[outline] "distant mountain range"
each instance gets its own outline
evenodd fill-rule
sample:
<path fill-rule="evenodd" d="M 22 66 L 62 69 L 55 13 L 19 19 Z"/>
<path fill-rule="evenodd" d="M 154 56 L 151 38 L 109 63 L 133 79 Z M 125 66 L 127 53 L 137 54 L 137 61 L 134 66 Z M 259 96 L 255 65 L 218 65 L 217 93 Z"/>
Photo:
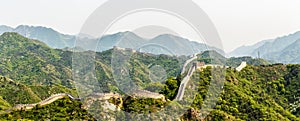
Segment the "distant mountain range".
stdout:
<path fill-rule="evenodd" d="M 255 50 L 256 49 L 260 47 L 267 42 L 272 42 L 273 40 L 274 39 L 270 39 L 268 40 L 264 40 L 257 43 L 253 45 L 247 46 L 244 45 L 235 49 L 235 50 L 229 53 L 228 55 L 232 57 L 248 56 L 253 56 L 257 57 L 257 54 L 253 55 L 252 55 Z"/>
<path fill-rule="evenodd" d="M 50 28 L 43 27 L 39 26 L 35 27 L 34 26 L 20 25 L 19 27 L 13 28 L 6 26 L 0 26 L 0 34 L 1 34 L 5 32 L 15 32 L 20 34 L 28 38 L 35 39 L 39 40 L 51 47 L 54 48 L 58 48 L 73 47 L 76 39 L 76 37 L 72 35 L 68 35 L 62 34 Z"/>
<path fill-rule="evenodd" d="M 68 35 L 60 33 L 50 28 L 43 27 L 39 26 L 33 26 L 21 25 L 15 28 L 7 26 L 0 26 L 0 35 L 5 32 L 15 32 L 28 38 L 32 39 L 36 39 L 50 46 L 48 47 L 61 49 L 66 48 L 71 48 L 75 47 L 75 43 L 76 39 L 77 41 L 76 47 L 77 46 L 86 50 L 95 50 L 101 52 L 112 48 L 115 46 L 123 48 L 129 48 L 137 50 L 144 52 L 156 54 L 183 55 L 190 55 L 207 50 L 214 50 L 224 55 L 224 51 L 220 49 L 210 46 L 205 45 L 207 44 L 200 43 L 183 38 L 174 35 L 166 34 L 160 35 L 151 39 L 146 39 L 139 36 L 132 32 L 121 32 L 109 35 L 106 35 L 100 38 L 92 39 L 85 37 L 80 37 L 82 36 L 77 37 L 74 35 Z M 98 43 L 96 47 L 95 43 Z"/>
<path fill-rule="evenodd" d="M 243 46 L 236 49 L 230 53 L 229 52 L 229 56 L 248 56 L 264 58 L 265 59 L 274 61 L 280 63 L 294 63 L 299 64 L 300 62 L 300 31 L 286 36 L 275 38 L 277 39 L 265 40 L 251 46 Z"/>
<path fill-rule="evenodd" d="M 74 48 L 76 40 L 81 44 L 76 43 L 76 47 L 88 50 L 95 50 L 99 52 L 111 49 L 115 46 L 123 48 L 129 48 L 143 52 L 151 53 L 155 54 L 184 55 L 189 55 L 207 50 L 214 50 L 224 55 L 224 51 L 220 49 L 200 43 L 176 36 L 175 35 L 165 34 L 160 35 L 151 39 L 146 39 L 139 36 L 132 32 L 121 32 L 109 35 L 106 35 L 100 38 L 92 39 L 88 39 L 88 37 L 84 37 L 72 35 L 63 34 L 58 32 L 53 29 L 40 26 L 33 26 L 21 25 L 15 28 L 10 27 L 2 25 L 0 28 L 0 35 L 6 32 L 15 32 L 20 34 L 28 38 L 38 40 L 46 44 L 50 47 L 60 49 L 70 48 Z M 264 40 L 253 45 L 249 46 L 242 46 L 227 54 L 230 57 L 234 57 L 249 56 L 257 58 L 257 57 L 261 58 L 275 62 L 282 63 L 300 63 L 300 32 L 297 32 L 286 36 L 280 37 L 274 39 Z M 94 43 L 98 43 L 97 45 Z"/>

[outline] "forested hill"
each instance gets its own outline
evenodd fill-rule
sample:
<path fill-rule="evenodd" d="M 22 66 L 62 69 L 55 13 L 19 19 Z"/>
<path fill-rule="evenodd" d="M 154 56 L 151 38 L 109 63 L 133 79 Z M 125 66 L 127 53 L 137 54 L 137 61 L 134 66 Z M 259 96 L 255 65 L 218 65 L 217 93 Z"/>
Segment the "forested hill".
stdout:
<path fill-rule="evenodd" d="M 44 44 L 39 41 L 26 38 L 16 33 L 5 33 L 0 36 L 0 57 L 1 61 L 0 66 L 0 74 L 16 81 L 31 85 L 43 85 L 60 84 L 72 88 L 73 83 L 72 74 L 72 52 L 57 49 L 53 49 Z M 139 53 L 134 53 L 132 56 L 129 68 L 136 68 L 129 73 L 134 76 L 133 80 L 140 84 L 145 82 L 148 83 L 151 81 L 149 77 L 147 77 L 148 73 L 157 65 L 163 67 L 167 72 L 167 77 L 173 76 L 177 76 L 180 70 L 180 67 L 187 58 L 183 56 L 179 57 L 176 57 L 164 55 L 158 55 Z M 96 71 L 96 75 L 98 79 L 104 87 L 113 82 L 111 66 L 111 58 L 114 51 L 113 49 L 96 53 L 95 62 L 97 68 Z M 198 56 L 198 61 L 203 61 L 209 63 L 213 59 L 217 60 L 215 62 L 225 63 L 226 65 L 236 67 L 243 61 L 247 61 L 248 64 L 259 65 L 269 64 L 265 61 L 245 57 L 241 58 L 231 58 L 227 59 L 219 54 L 215 51 L 207 51 Z M 106 89 L 104 90 L 108 91 L 111 89 Z M 140 85 L 145 87 L 147 85 Z M 154 63 L 154 67 L 152 67 Z"/>
<path fill-rule="evenodd" d="M 227 69 L 226 74 L 226 81 L 222 92 L 214 111 L 213 110 L 208 119 L 213 120 L 239 120 L 237 119 L 246 120 L 281 120 L 279 121 L 288 120 L 300 120 L 300 106 L 299 102 L 300 96 L 300 92 L 299 88 L 300 84 L 300 65 L 288 65 L 274 64 L 276 65 L 260 66 L 248 66 L 239 72 Z M 198 75 L 203 80 L 200 84 L 203 88 L 207 88 L 207 84 L 210 82 L 209 75 L 210 70 L 205 72 Z M 196 105 L 201 105 L 204 97 L 198 97 L 194 100 L 201 103 L 196 103 Z M 204 95 L 208 91 L 199 91 L 200 95 Z"/>
<path fill-rule="evenodd" d="M 0 66 L 0 74 L 13 80 L 29 85 L 50 85 L 57 84 L 72 88 L 74 87 L 74 81 L 72 78 L 72 52 L 57 49 L 53 49 L 42 43 L 36 40 L 29 39 L 22 36 L 16 33 L 5 33 L 0 36 L 0 57 L 1 61 Z M 168 72 L 165 73 L 169 76 L 175 76 L 179 73 L 180 69 L 180 64 L 187 58 L 183 57 L 178 58 L 174 56 L 160 55 L 147 54 L 139 53 L 132 53 L 131 59 L 129 63 L 129 68 L 132 69 L 134 68 L 134 71 L 130 71 L 130 75 L 134 75 L 132 79 L 138 84 L 146 88 L 148 86 L 142 83 L 148 84 L 152 82 L 148 75 L 152 68 L 151 64 L 158 65 L 162 67 Z M 114 85 L 114 80 L 112 75 L 111 64 L 112 53 L 119 50 L 109 50 L 95 53 L 95 60 L 92 60 L 95 62 L 96 72 L 97 81 L 99 81 L 99 85 L 102 85 L 103 91 L 108 92 L 115 89 L 113 86 L 107 86 L 111 84 Z"/>
<path fill-rule="evenodd" d="M 0 115 L 0 120 L 15 120 L 20 119 L 43 120 L 87 120 L 89 119 L 94 120 L 87 111 L 81 108 L 81 102 L 72 101 L 67 98 L 42 107 L 37 107 L 27 111 L 13 111 L 8 114 L 4 111 L 9 109 L 16 104 L 24 104 L 35 103 L 47 98 L 53 94 L 62 93 L 72 93 L 72 95 L 77 95 L 72 78 L 71 67 L 72 52 L 57 49 L 53 49 L 38 41 L 29 39 L 15 33 L 4 33 L 0 38 Z M 265 60 L 244 57 L 227 59 L 216 53 L 209 54 L 209 51 L 198 55 L 198 61 L 206 61 L 208 64 L 212 58 L 221 58 L 219 60 L 225 59 L 226 64 L 237 65 L 242 61 L 246 61 L 250 64 L 239 72 L 229 68 L 226 71 L 226 82 L 216 105 L 210 114 L 205 120 L 293 120 L 300 120 L 300 89 L 300 65 L 287 65 L 279 64 L 269 65 Z M 132 60 L 127 66 L 132 70 L 128 73 L 133 76 L 133 81 L 143 89 L 160 93 L 166 96 L 166 106 L 170 100 L 176 93 L 180 79 L 172 78 L 178 76 L 180 65 L 188 57 L 179 57 L 163 55 L 157 55 L 135 52 L 132 56 Z M 212 78 L 211 71 L 212 68 L 209 67 L 201 71 L 195 71 L 191 79 L 199 83 L 196 97 L 193 99 L 194 104 L 190 106 L 186 114 L 181 116 L 181 119 L 190 120 L 199 120 L 199 111 L 207 94 L 208 87 Z M 124 96 L 118 89 L 113 78 L 110 62 L 113 50 L 109 50 L 101 52 L 97 52 L 95 58 L 97 82 L 102 85 L 101 89 L 105 92 L 114 92 L 119 93 Z M 129 111 L 135 113 L 140 111 L 151 112 L 153 107 L 157 110 L 157 107 L 161 107 L 161 104 L 155 104 L 160 101 L 150 99 L 140 100 L 133 98 L 123 97 L 124 103 L 120 109 L 124 111 Z M 153 63 L 165 69 L 168 78 L 161 83 L 155 82 L 148 77 Z M 124 115 L 127 119 L 131 117 Z M 155 107 L 150 105 L 159 105 Z"/>
<path fill-rule="evenodd" d="M 63 51 L 52 49 L 43 43 L 36 40 L 32 40 L 24 37 L 16 33 L 5 33 L 0 36 L 0 52 L 1 50 L 0 57 L 1 61 L 0 66 L 0 75 L 2 75 L 12 79 L 23 83 L 32 85 L 37 84 L 41 84 L 45 85 L 49 84 L 54 83 L 62 84 L 70 86 L 71 74 L 71 52 Z"/>

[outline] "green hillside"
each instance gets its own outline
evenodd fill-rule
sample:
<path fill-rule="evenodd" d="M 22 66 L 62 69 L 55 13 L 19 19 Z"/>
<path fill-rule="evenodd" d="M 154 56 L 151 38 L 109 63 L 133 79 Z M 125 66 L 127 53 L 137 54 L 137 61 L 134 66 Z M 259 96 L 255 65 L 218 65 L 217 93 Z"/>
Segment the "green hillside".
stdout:
<path fill-rule="evenodd" d="M 299 75 L 300 65 L 283 65 L 277 64 L 279 65 L 259 66 L 248 66 L 241 71 L 240 73 L 230 69 L 227 69 L 226 76 L 226 81 L 222 92 L 217 104 L 214 109 L 206 119 L 207 120 L 275 120 L 300 120 L 299 109 L 299 102 L 297 107 L 292 107 L 296 110 L 290 110 L 293 108 L 289 105 L 297 101 L 294 97 L 300 97 L 298 85 L 300 84 L 299 77 L 294 75 Z M 210 78 L 205 78 L 210 75 L 211 70 L 206 68 L 203 73 L 197 72 L 194 74 L 193 78 L 200 76 L 201 80 L 199 89 L 199 93 L 202 95 L 207 93 L 208 84 L 211 81 Z M 205 97 L 199 96 L 194 100 L 194 110 L 199 111 Z M 192 115 L 191 117 L 190 111 L 186 116 L 190 115 L 190 116 L 184 118 L 197 117 Z"/>
<path fill-rule="evenodd" d="M 63 85 L 70 88 L 74 87 L 74 82 L 72 79 L 72 52 L 56 49 L 52 49 L 40 42 L 35 40 L 28 39 L 16 33 L 5 33 L 0 36 L 0 52 L 1 50 L 0 56 L 2 63 L 0 63 L 0 75 L 7 77 L 19 82 L 29 85 L 52 85 L 54 84 Z M 130 69 L 130 75 L 133 75 L 132 79 L 136 84 L 145 87 L 147 86 L 142 83 L 150 83 L 151 79 L 147 77 L 152 64 L 159 65 L 163 67 L 166 71 L 168 75 L 176 76 L 179 72 L 180 68 L 180 62 L 181 64 L 183 59 L 174 57 L 170 57 L 165 55 L 153 55 L 137 53 L 132 53 L 131 59 L 126 63 Z M 118 53 L 120 52 L 116 50 L 106 50 L 108 51 L 100 52 L 96 53 L 94 61 L 96 69 L 96 76 L 98 81 L 98 85 L 102 86 L 104 92 L 108 92 L 115 89 L 113 86 L 108 87 L 115 84 L 112 74 L 111 65 L 111 58 L 113 52 Z M 85 54 L 90 52 L 81 52 Z"/>
<path fill-rule="evenodd" d="M 18 83 L 15 82 L 5 77 L 2 77 L 1 75 L 0 80 L 0 97 L 1 95 L 3 99 L 11 104 L 11 105 L 18 104 L 34 103 L 40 101 L 42 101 L 41 100 L 30 88 L 25 85 Z"/>
<path fill-rule="evenodd" d="M 28 86 L 18 82 L 16 82 L 6 77 L 0 76 L 0 94 L 1 98 L 0 99 L 3 103 L 2 104 L 1 102 L 2 106 L 9 106 L 9 105 L 13 106 L 16 104 L 25 104 L 36 103 L 44 99 L 45 99 L 54 94 L 62 93 L 66 93 L 71 94 L 75 96 L 77 95 L 75 90 L 71 89 L 61 86 L 57 85 L 45 86 Z M 6 103 L 4 102 L 8 102 L 8 105 Z"/>
<path fill-rule="evenodd" d="M 75 96 L 79 95 L 75 89 L 74 81 L 72 78 L 72 52 L 49 48 L 44 44 L 35 40 L 28 39 L 16 33 L 4 33 L 0 38 L 0 57 L 1 61 L 0 66 L 0 94 L 0 120 L 15 120 L 20 119 L 43 120 L 95 120 L 82 107 L 82 103 L 68 98 L 62 99 L 45 106 L 38 106 L 31 110 L 13 111 L 9 113 L 5 113 L 6 110 L 12 107 L 16 104 L 26 104 L 38 102 L 54 94 L 61 93 L 67 93 Z M 217 104 L 205 120 L 211 121 L 220 120 L 288 120 L 300 120 L 300 92 L 299 88 L 300 84 L 300 65 L 289 65 L 277 64 L 271 65 L 265 60 L 246 57 L 236 58 L 226 58 L 214 51 L 207 51 L 198 56 L 198 61 L 203 61 L 207 63 L 224 64 L 235 67 L 245 60 L 249 65 L 241 71 L 238 72 L 231 68 L 226 68 L 225 82 L 221 92 L 221 96 L 216 100 Z M 179 57 L 163 55 L 155 55 L 144 53 L 111 49 L 106 51 L 95 53 L 95 59 L 94 57 L 96 82 L 84 82 L 96 87 L 104 92 L 116 92 L 124 96 L 123 92 L 117 88 L 116 84 L 125 81 L 116 82 L 113 76 L 112 64 L 111 63 L 113 54 L 120 55 L 130 54 L 131 56 L 128 62 L 124 63 L 115 63 L 117 68 L 125 64 L 128 69 L 128 73 L 135 84 L 144 89 L 163 94 L 167 97 L 167 102 L 149 99 L 145 99 L 125 98 L 121 110 L 128 111 L 132 113 L 160 111 L 160 107 L 167 105 L 178 105 L 178 107 L 189 107 L 188 112 L 180 118 L 186 120 L 200 120 L 199 115 L 204 101 L 207 97 L 208 88 L 214 75 L 211 74 L 212 69 L 218 72 L 218 68 L 212 68 L 208 67 L 202 71 L 198 70 L 192 76 L 190 84 L 197 84 L 196 98 L 192 99 L 194 105 L 182 105 L 175 103 L 170 103 L 169 99 L 173 99 L 177 92 L 182 77 L 178 76 L 182 64 L 188 57 Z M 161 82 L 155 82 L 149 76 L 151 68 L 157 65 L 165 70 L 166 79 Z M 89 51 L 80 53 L 84 55 L 94 52 Z M 134 117 L 128 117 L 134 120 L 139 120 Z M 217 88 L 212 88 L 213 91 L 217 91 Z M 100 91 L 95 89 L 90 89 L 94 91 Z M 80 58 L 86 61 L 87 58 Z M 192 88 L 187 88 L 188 92 Z M 217 75 L 219 78 L 223 75 Z"/>
<path fill-rule="evenodd" d="M 24 37 L 16 33 L 5 33 L 0 36 L 0 49 L 1 53 L 0 54 L 1 61 L 0 66 L 0 75 L 2 75 L 12 79 L 26 84 L 35 85 L 41 85 L 41 84 L 45 85 L 53 83 L 60 83 L 58 84 L 64 83 L 71 79 L 71 75 L 70 64 L 72 64 L 68 60 L 64 60 L 68 57 L 68 52 L 65 52 L 52 49 L 48 47 L 44 44 L 36 40 L 31 40 Z"/>

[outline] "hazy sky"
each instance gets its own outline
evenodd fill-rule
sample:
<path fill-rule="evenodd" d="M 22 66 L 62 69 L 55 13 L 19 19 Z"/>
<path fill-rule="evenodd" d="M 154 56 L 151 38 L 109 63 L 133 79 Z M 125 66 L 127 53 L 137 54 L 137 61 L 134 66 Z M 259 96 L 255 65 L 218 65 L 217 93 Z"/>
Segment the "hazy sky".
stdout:
<path fill-rule="evenodd" d="M 296 31 L 300 31 L 300 0 L 194 0 L 208 15 L 212 20 L 216 26 L 222 40 L 225 51 L 230 51 L 241 45 L 248 45 L 253 44 L 264 39 L 270 39 L 296 32 Z M 91 13 L 105 1 L 103 0 L 5 0 L 7 1 L 2 0 L 0 6 L 0 16 L 1 14 L 0 24 L 15 27 L 20 24 L 33 25 L 39 25 L 53 28 L 62 33 L 71 34 L 75 34 L 79 33 L 81 26 Z"/>

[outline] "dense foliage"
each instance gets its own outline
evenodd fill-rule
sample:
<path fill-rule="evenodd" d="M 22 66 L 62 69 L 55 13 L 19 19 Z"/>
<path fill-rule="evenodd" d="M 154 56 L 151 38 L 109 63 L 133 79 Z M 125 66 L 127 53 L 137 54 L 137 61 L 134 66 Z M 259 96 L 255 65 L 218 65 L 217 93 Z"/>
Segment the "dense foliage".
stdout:
<path fill-rule="evenodd" d="M 87 111 L 81 108 L 82 103 L 77 101 L 73 101 L 68 98 L 63 98 L 65 99 L 58 100 L 48 105 L 40 107 L 41 106 L 37 106 L 31 110 L 26 111 L 22 110 L 13 111 L 13 112 L 6 114 L 4 114 L 0 115 L 0 120 L 21 120 L 19 119 L 26 120 L 24 119 L 31 120 L 36 120 L 34 121 L 41 120 L 59 120 L 63 121 L 78 120 L 87 120 L 94 121 L 95 119 L 90 115 L 89 115 Z"/>
<path fill-rule="evenodd" d="M 180 83 L 180 81 L 172 77 L 171 77 L 167 79 L 166 83 L 163 88 L 160 92 L 162 94 L 164 94 L 167 99 L 173 100 L 175 97 L 177 93 Z"/>
<path fill-rule="evenodd" d="M 16 33 L 5 33 L 0 36 L 0 56 L 1 60 L 0 67 L 0 75 L 7 77 L 27 85 L 39 86 L 52 85 L 62 85 L 70 88 L 74 88 L 74 81 L 72 78 L 72 52 L 56 49 L 51 49 L 46 45 L 36 40 L 32 40 L 24 37 Z M 152 67 L 157 66 L 163 68 L 166 73 L 165 77 L 175 76 L 179 73 L 180 65 L 184 60 L 186 58 L 180 58 L 163 55 L 157 55 L 128 52 L 131 56 L 128 62 L 123 64 L 128 64 L 129 72 L 132 81 L 138 86 L 147 88 L 149 84 L 155 81 L 149 77 Z M 114 50 L 111 49 L 100 53 L 101 52 L 96 52 L 92 61 L 95 65 L 95 72 L 97 80 L 96 82 L 81 82 L 78 84 L 94 85 L 101 89 L 102 92 L 109 92 L 113 91 L 121 93 L 121 91 L 117 88 L 118 82 L 115 81 L 112 72 L 113 72 L 111 63 L 113 54 L 118 53 L 122 53 L 122 51 Z M 87 58 L 79 58 L 84 60 L 85 62 Z M 82 52 L 85 54 L 89 54 L 89 52 Z M 161 78 L 159 75 L 157 78 Z"/>
<path fill-rule="evenodd" d="M 156 112 L 160 110 L 165 106 L 166 102 L 160 99 L 143 98 L 137 99 L 139 98 L 129 97 L 124 100 L 123 109 L 125 111 L 129 113 L 130 113 L 147 114 Z"/>
<path fill-rule="evenodd" d="M 298 70 L 300 69 L 298 65 L 286 65 L 276 64 L 278 65 L 260 66 L 248 66 L 241 71 L 240 73 L 230 69 L 227 69 L 226 76 L 226 81 L 222 92 L 217 104 L 214 109 L 206 119 L 207 120 L 300 120 L 299 110 L 299 106 L 294 106 L 297 109 L 291 110 L 290 104 L 298 101 L 299 94 L 297 86 L 300 82 L 297 80 Z M 193 106 L 196 110 L 196 112 L 200 110 L 204 100 L 206 96 L 208 85 L 212 79 L 206 77 L 210 77 L 211 69 L 207 69 L 200 73 L 201 78 L 199 94 L 194 101 L 194 106 Z M 190 117 L 184 117 L 189 119 Z"/>
<path fill-rule="evenodd" d="M 0 119 L 13 120 L 21 119 L 42 120 L 94 120 L 82 107 L 80 102 L 72 101 L 66 98 L 45 106 L 38 106 L 31 110 L 26 111 L 22 110 L 5 113 L 4 111 L 12 107 L 16 104 L 25 103 L 36 103 L 54 94 L 61 93 L 68 93 L 77 96 L 71 74 L 72 58 L 72 52 L 55 49 L 52 49 L 37 41 L 28 39 L 14 33 L 5 33 L 0 38 L 0 57 L 1 61 L 0 66 L 0 84 Z M 269 63 L 261 59 L 253 59 L 248 57 L 238 58 L 226 58 L 215 52 L 207 51 L 198 56 L 198 61 L 203 61 L 207 63 L 224 64 L 231 66 L 237 66 L 241 61 L 246 61 L 249 65 L 241 71 L 238 72 L 231 68 L 226 69 L 225 81 L 220 93 L 220 97 L 216 100 L 217 104 L 205 120 L 300 120 L 300 92 L 299 88 L 300 84 L 300 65 L 285 65 L 281 64 L 265 65 Z M 113 76 L 111 66 L 112 54 L 115 52 L 119 54 L 131 53 L 130 61 L 126 64 L 129 69 L 128 73 L 135 84 L 147 90 L 160 93 L 170 100 L 174 99 L 177 92 L 182 77 L 179 75 L 180 66 L 187 57 L 174 57 L 163 55 L 154 55 L 128 51 L 124 52 L 120 51 L 108 50 L 103 52 L 95 54 L 95 71 L 97 82 L 85 82 L 96 86 L 104 92 L 115 92 L 124 93 L 116 87 L 117 83 Z M 197 70 L 192 76 L 191 81 L 197 84 L 196 96 L 192 99 L 193 103 L 187 113 L 180 118 L 186 120 L 199 120 L 200 111 L 203 106 L 205 101 L 212 94 L 208 94 L 209 85 L 219 86 L 221 80 L 212 83 L 212 78 L 222 78 L 222 75 L 212 75 L 212 70 L 218 72 L 217 68 L 208 68 L 201 71 Z M 122 110 L 133 113 L 146 113 L 159 111 L 163 107 L 167 106 L 166 101 L 150 99 L 138 99 L 131 97 L 122 99 L 125 101 L 121 104 Z M 151 71 L 151 68 L 156 65 L 165 69 L 167 78 L 160 82 L 155 81 L 148 76 Z M 219 92 L 218 88 L 212 88 L 213 91 Z M 179 105 L 175 100 L 174 104 Z M 221 72 L 215 74 L 221 74 Z M 191 90 L 187 89 L 187 92 Z"/>
<path fill-rule="evenodd" d="M 0 98 L 1 99 L 9 103 L 10 105 L 21 104 L 36 103 L 42 100 L 47 98 L 53 94 L 61 93 L 65 93 L 74 94 L 72 95 L 76 96 L 76 91 L 62 86 L 57 85 L 47 86 L 28 86 L 14 81 L 2 76 L 0 76 L 0 96 L 2 96 L 2 98 Z"/>
<path fill-rule="evenodd" d="M 26 84 L 35 85 L 42 85 L 40 84 L 46 85 L 54 83 L 62 84 L 62 83 L 66 84 L 71 78 L 71 74 L 70 63 L 71 59 L 70 58 L 71 54 L 68 52 L 52 49 L 40 42 L 36 40 L 31 40 L 24 37 L 15 33 L 5 33 L 0 36 L 0 52 L 1 50 L 0 57 L 1 61 L 0 66 L 0 75 L 2 75 L 12 79 Z"/>

